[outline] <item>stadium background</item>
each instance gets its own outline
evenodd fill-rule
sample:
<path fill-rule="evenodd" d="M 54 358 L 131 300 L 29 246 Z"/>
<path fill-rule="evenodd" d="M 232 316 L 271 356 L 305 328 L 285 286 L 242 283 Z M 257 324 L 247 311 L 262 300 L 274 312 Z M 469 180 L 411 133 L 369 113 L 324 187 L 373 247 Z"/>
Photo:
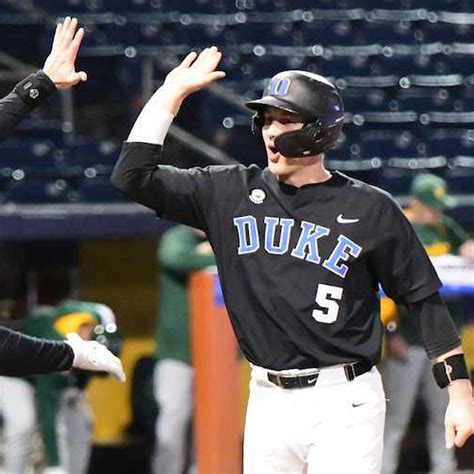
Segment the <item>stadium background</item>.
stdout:
<path fill-rule="evenodd" d="M 370 0 L 366 1 L 202 0 L 190 1 L 140 0 L 13 0 L 0 2 L 0 88 L 5 95 L 21 77 L 40 67 L 48 54 L 57 17 L 75 15 L 87 32 L 79 54 L 78 67 L 89 74 L 89 81 L 53 97 L 26 120 L 12 138 L 0 145 L 0 295 L 2 315 L 12 314 L 15 327 L 33 305 L 50 301 L 66 279 L 81 298 L 104 302 L 115 310 L 125 342 L 124 362 L 130 381 L 123 387 L 103 379 L 92 385 L 90 394 L 97 418 L 96 448 L 91 473 L 110 468 L 107 448 L 120 453 L 121 470 L 115 467 L 113 472 L 146 472 L 127 469 L 128 458 L 137 463 L 147 450 L 128 433 L 132 417 L 130 376 L 139 358 L 152 352 L 152 334 L 157 302 L 156 242 L 168 223 L 156 219 L 153 213 L 123 199 L 109 184 L 108 177 L 137 113 L 170 68 L 190 49 L 216 44 L 224 53 L 222 68 L 227 74 L 226 79 L 187 100 L 172 128 L 165 151 L 165 162 L 186 166 L 236 162 L 265 164 L 264 150 L 249 132 L 250 116 L 241 103 L 260 94 L 265 79 L 282 69 L 305 69 L 329 77 L 341 91 L 347 109 L 344 131 L 336 149 L 327 155 L 327 165 L 392 192 L 406 205 L 410 179 L 423 170 L 445 177 L 459 205 L 450 212 L 466 228 L 474 230 L 474 3 L 461 0 Z M 407 448 L 417 455 L 404 461 L 406 470 L 426 467 L 423 444 L 416 430 L 408 436 Z"/>

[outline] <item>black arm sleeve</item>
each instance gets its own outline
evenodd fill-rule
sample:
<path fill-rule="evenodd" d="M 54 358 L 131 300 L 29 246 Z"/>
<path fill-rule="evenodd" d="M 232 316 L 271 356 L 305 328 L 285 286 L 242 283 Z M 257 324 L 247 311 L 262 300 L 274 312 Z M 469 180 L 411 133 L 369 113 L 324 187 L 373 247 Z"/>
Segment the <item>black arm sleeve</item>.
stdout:
<path fill-rule="evenodd" d="M 30 337 L 0 326 L 0 375 L 15 376 L 30 375 L 69 370 L 72 366 L 74 355 L 72 348 L 67 343 L 60 341 L 49 341 Z"/>
<path fill-rule="evenodd" d="M 407 304 L 407 307 L 414 317 L 416 326 L 424 347 L 429 357 L 433 359 L 461 345 L 460 337 L 446 306 L 439 292 L 437 292 L 424 299 Z"/>
<path fill-rule="evenodd" d="M 215 167 L 182 169 L 166 165 L 158 165 L 161 154 L 161 146 L 143 143 L 124 143 L 121 155 L 115 166 L 111 178 L 111 182 L 118 190 L 131 199 L 156 211 L 158 216 L 204 230 L 208 229 L 206 215 L 212 207 L 212 186 L 210 168 L 222 168 Z"/>
<path fill-rule="evenodd" d="M 387 196 L 378 212 L 379 239 L 375 248 L 370 257 L 376 275 L 386 294 L 398 303 L 406 304 L 426 298 L 439 290 L 442 285 L 432 264 L 412 225 L 407 219 L 398 205 L 391 197 Z"/>
<path fill-rule="evenodd" d="M 0 141 L 8 137 L 15 128 L 28 114 L 32 110 L 57 89 L 54 84 L 42 70 L 28 76 L 15 86 L 12 92 L 0 100 Z"/>

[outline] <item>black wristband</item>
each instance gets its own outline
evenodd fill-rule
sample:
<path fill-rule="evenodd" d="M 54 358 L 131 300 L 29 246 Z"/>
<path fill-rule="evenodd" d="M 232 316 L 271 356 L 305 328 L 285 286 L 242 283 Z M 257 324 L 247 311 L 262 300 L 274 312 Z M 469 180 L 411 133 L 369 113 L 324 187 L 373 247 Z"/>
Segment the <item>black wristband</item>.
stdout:
<path fill-rule="evenodd" d="M 452 383 L 452 381 L 460 379 L 470 379 L 468 371 L 463 354 L 458 354 L 448 357 L 444 360 L 433 365 L 433 374 L 436 382 L 440 388 L 444 388 Z"/>
<path fill-rule="evenodd" d="M 41 69 L 35 73 L 29 75 L 15 86 L 14 91 L 27 103 L 33 106 L 39 105 L 41 101 L 56 91 L 56 86 L 46 74 Z"/>

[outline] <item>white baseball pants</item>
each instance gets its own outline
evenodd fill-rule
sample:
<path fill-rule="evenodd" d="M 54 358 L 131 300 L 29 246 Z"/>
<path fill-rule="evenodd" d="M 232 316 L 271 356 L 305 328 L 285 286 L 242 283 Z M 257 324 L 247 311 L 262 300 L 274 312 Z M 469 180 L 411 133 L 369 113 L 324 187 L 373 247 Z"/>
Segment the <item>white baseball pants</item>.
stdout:
<path fill-rule="evenodd" d="M 315 386 L 306 388 L 288 389 L 281 388 L 267 380 L 268 371 L 259 367 L 253 367 L 250 385 L 250 397 L 247 410 L 244 445 L 244 474 L 271 474 L 275 473 L 300 474 L 379 474 L 381 470 L 385 409 L 385 398 L 380 375 L 375 368 L 351 381 L 347 379 L 341 366 L 322 369 Z M 292 371 L 273 372 L 283 375 L 306 375 L 309 370 L 290 370 Z"/>

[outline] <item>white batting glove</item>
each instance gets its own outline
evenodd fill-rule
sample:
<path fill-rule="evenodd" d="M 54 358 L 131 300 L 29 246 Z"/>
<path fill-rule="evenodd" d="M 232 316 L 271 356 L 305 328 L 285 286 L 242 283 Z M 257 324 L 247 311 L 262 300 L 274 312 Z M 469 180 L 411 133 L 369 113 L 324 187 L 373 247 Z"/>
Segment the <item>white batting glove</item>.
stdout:
<path fill-rule="evenodd" d="M 73 350 L 74 354 L 73 367 L 87 370 L 108 372 L 114 376 L 120 381 L 124 382 L 126 378 L 120 359 L 115 356 L 104 346 L 95 341 L 85 341 L 77 333 L 67 333 L 67 342 Z"/>

